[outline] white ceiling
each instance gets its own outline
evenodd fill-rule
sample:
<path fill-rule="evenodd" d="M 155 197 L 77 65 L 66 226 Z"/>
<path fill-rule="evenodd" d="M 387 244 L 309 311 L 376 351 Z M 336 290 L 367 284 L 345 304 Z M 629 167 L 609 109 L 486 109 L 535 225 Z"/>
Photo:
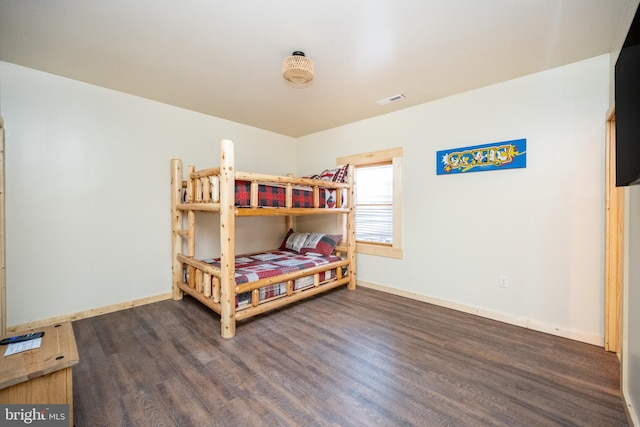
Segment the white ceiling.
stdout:
<path fill-rule="evenodd" d="M 297 137 L 470 90 L 607 53 L 633 0 L 323 0 L 317 1 L 291 0 L 0 0 L 0 60 L 63 76 L 291 136 Z M 296 50 L 302 50 L 316 64 L 313 86 L 299 90 L 284 84 L 281 75 L 282 60 Z M 381 107 L 375 101 L 400 93 L 406 95 L 406 99 Z"/>

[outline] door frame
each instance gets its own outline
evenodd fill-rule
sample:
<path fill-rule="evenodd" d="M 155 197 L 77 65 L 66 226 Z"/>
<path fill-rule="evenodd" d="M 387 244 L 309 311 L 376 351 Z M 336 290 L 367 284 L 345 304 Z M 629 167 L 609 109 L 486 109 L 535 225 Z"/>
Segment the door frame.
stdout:
<path fill-rule="evenodd" d="M 607 114 L 606 133 L 605 201 L 606 205 L 605 234 L 605 311 L 604 346 L 605 350 L 616 353 L 620 359 L 621 345 L 621 312 L 624 250 L 624 192 L 622 187 L 616 187 L 616 154 L 615 150 L 616 142 L 616 130 L 615 109 Z"/>

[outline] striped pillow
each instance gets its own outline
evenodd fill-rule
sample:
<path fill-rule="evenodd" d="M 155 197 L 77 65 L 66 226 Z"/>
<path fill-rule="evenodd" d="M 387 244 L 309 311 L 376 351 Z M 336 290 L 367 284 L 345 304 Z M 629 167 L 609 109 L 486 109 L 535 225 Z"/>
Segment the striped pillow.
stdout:
<path fill-rule="evenodd" d="M 301 248 L 300 252 L 304 254 L 314 255 L 315 254 L 327 256 L 331 255 L 337 245 L 340 241 L 342 237 L 341 235 L 330 235 L 319 233 L 309 233 L 307 239 Z"/>

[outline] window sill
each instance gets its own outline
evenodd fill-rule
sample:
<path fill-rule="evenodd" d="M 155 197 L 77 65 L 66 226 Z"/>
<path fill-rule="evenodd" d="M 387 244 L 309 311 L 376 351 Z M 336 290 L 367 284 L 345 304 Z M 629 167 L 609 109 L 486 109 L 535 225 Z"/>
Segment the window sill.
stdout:
<path fill-rule="evenodd" d="M 394 248 L 389 246 L 372 244 L 362 243 L 356 243 L 356 253 L 370 255 L 381 256 L 399 259 L 403 259 L 403 253 L 402 249 L 398 248 Z"/>

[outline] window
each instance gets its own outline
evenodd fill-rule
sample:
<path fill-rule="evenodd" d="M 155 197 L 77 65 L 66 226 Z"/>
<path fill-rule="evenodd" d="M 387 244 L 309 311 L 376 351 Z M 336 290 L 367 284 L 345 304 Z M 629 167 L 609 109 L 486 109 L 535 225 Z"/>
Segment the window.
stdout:
<path fill-rule="evenodd" d="M 388 244 L 393 244 L 393 170 L 391 162 L 383 164 L 371 166 L 355 167 L 355 180 L 357 184 L 355 190 L 355 219 L 356 240 L 362 242 Z"/>
<path fill-rule="evenodd" d="M 337 164 L 350 164 L 354 166 L 355 172 L 355 210 L 356 252 L 361 253 L 398 258 L 402 258 L 401 231 L 402 218 L 401 174 L 402 148 L 391 149 L 338 158 Z"/>

